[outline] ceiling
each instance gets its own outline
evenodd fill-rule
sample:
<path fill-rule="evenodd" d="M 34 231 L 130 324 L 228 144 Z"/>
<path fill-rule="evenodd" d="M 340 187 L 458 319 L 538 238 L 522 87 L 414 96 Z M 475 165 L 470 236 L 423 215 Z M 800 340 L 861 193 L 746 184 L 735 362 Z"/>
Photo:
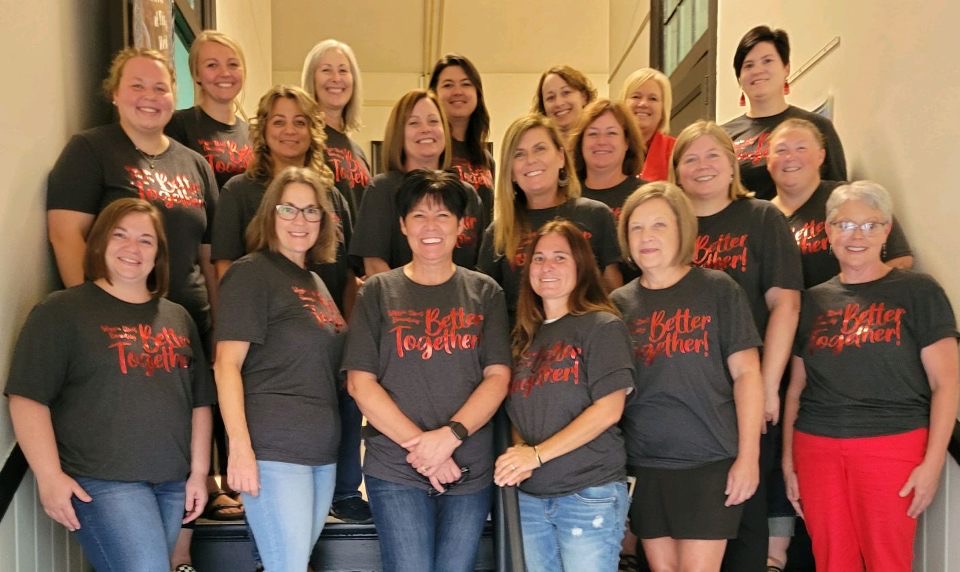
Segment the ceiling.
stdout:
<path fill-rule="evenodd" d="M 271 0 L 273 69 L 275 73 L 299 72 L 305 55 L 316 42 L 332 37 L 352 46 L 364 73 L 427 73 L 438 55 L 454 50 L 469 57 L 483 73 L 539 73 L 550 66 L 566 63 L 588 74 L 606 74 L 609 70 L 610 0 Z"/>

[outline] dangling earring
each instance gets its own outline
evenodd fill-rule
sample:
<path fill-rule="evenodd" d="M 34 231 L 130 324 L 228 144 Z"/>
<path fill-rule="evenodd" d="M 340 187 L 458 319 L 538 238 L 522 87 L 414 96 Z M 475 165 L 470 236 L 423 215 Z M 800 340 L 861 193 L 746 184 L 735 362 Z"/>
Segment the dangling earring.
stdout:
<path fill-rule="evenodd" d="M 790 93 L 790 87 L 789 82 L 785 80 L 784 83 L 783 90 L 783 94 L 785 95 L 789 95 Z"/>
<path fill-rule="evenodd" d="M 886 254 L 887 250 L 886 243 L 883 243 L 882 247 L 881 248 L 881 260 L 885 260 L 886 258 Z"/>
<path fill-rule="evenodd" d="M 745 93 L 741 91 L 741 94 L 739 100 L 739 105 L 740 107 L 744 107 L 746 106 L 746 102 Z"/>
<path fill-rule="evenodd" d="M 832 244 L 828 242 L 828 254 L 832 256 L 833 254 L 832 248 Z"/>
<path fill-rule="evenodd" d="M 565 167 L 561 167 L 559 170 L 558 182 L 558 186 L 562 187 L 566 187 L 569 183 L 569 179 L 567 171 Z"/>

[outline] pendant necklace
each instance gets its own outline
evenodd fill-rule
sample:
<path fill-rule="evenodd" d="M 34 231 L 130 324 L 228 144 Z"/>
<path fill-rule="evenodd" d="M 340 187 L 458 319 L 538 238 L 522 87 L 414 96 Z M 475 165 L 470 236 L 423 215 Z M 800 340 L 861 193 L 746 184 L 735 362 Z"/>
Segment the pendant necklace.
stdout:
<path fill-rule="evenodd" d="M 138 153 L 146 160 L 151 171 L 155 171 L 155 162 L 162 153 L 153 154 L 149 154 L 142 150 L 138 147 L 135 147 Z"/>

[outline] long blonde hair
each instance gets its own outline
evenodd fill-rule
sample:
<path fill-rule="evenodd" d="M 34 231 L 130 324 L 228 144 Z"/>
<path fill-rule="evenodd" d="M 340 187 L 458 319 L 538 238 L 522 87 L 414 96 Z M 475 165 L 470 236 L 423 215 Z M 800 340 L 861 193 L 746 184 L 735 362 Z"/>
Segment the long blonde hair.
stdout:
<path fill-rule="evenodd" d="M 502 146 L 494 200 L 494 214 L 496 223 L 494 229 L 494 254 L 511 256 L 516 252 L 524 232 L 523 215 L 526 200 L 523 191 L 513 180 L 512 167 L 514 154 L 523 135 L 531 129 L 544 128 L 555 146 L 561 151 L 564 151 L 563 141 L 552 120 L 538 113 L 532 113 L 516 119 L 507 130 Z M 557 196 L 565 201 L 581 196 L 581 186 L 576 176 L 572 159 L 568 153 L 564 152 L 564 166 L 565 178 L 562 174 Z"/>

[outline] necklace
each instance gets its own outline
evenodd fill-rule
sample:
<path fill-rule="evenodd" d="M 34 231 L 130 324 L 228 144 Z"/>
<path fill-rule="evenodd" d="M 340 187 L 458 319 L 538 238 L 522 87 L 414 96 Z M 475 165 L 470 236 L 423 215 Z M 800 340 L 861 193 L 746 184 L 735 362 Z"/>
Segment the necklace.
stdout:
<path fill-rule="evenodd" d="M 155 162 L 162 153 L 153 154 L 149 154 L 142 150 L 138 147 L 134 147 L 137 151 L 147 162 L 150 170 L 153 171 L 155 170 Z"/>

